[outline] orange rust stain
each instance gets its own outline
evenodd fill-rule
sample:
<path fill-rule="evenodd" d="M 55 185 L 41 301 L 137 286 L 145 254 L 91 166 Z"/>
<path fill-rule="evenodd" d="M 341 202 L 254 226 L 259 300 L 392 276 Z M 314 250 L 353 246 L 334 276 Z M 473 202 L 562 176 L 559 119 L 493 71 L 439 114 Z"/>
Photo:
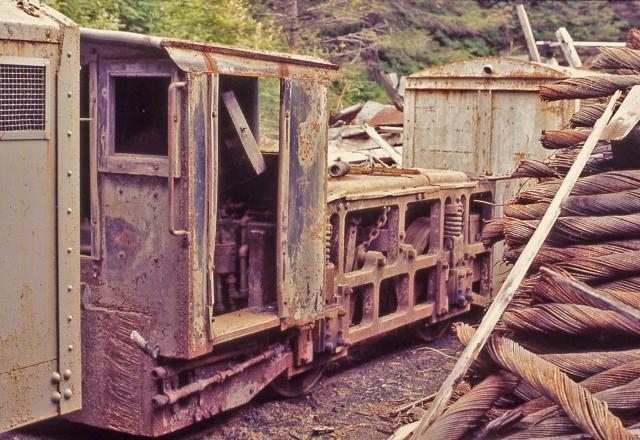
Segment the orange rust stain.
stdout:
<path fill-rule="evenodd" d="M 516 152 L 514 155 L 515 162 L 519 162 L 525 159 L 526 159 L 526 153 L 522 152 Z"/>
<path fill-rule="evenodd" d="M 204 58 L 207 65 L 208 70 L 212 73 L 219 73 L 219 70 L 217 64 L 210 53 L 206 52 L 204 54 Z"/>

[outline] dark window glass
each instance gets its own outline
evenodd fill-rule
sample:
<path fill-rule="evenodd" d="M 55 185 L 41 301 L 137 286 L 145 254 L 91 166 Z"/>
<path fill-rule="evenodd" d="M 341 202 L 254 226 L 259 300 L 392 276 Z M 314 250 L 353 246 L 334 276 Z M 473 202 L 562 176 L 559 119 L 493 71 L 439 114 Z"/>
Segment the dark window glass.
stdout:
<path fill-rule="evenodd" d="M 115 94 L 115 141 L 114 152 L 122 153 L 166 156 L 168 151 L 167 120 L 168 107 L 167 92 L 170 82 L 170 77 L 155 77 L 144 76 L 140 77 L 114 77 Z"/>

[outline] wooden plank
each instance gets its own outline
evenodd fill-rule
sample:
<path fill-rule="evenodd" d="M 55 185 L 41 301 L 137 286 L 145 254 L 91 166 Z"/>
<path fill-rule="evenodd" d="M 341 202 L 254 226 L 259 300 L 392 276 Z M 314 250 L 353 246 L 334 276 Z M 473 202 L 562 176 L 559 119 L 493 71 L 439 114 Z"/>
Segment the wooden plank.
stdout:
<path fill-rule="evenodd" d="M 227 109 L 242 145 L 249 160 L 257 174 L 261 174 L 266 168 L 266 164 L 244 115 L 233 91 L 229 90 L 222 93 L 223 101 Z"/>
<path fill-rule="evenodd" d="M 384 151 L 388 153 L 391 159 L 396 163 L 400 165 L 402 161 L 402 156 L 378 134 L 376 130 L 372 127 L 367 124 L 364 124 L 364 129 L 371 139 L 375 141 Z"/>
<path fill-rule="evenodd" d="M 637 124 L 640 120 L 640 86 L 634 86 L 629 92 L 602 134 L 602 139 L 611 140 L 623 140 Z"/>
<path fill-rule="evenodd" d="M 604 113 L 596 123 L 593 129 L 546 211 L 533 235 L 525 247 L 521 255 L 514 265 L 472 338 L 459 358 L 450 374 L 441 387 L 429 410 L 421 419 L 411 438 L 420 439 L 430 425 L 445 409 L 456 385 L 461 382 L 465 374 L 484 346 L 497 322 L 501 316 L 526 275 L 533 260 L 547 237 L 560 214 L 562 204 L 569 195 L 595 147 L 606 125 L 612 114 L 614 105 L 620 95 L 620 90 L 613 95 Z"/>
<path fill-rule="evenodd" d="M 582 63 L 580 58 L 575 47 L 573 40 L 566 28 L 560 27 L 555 34 L 557 38 L 563 53 L 570 67 L 577 68 L 582 67 Z"/>
<path fill-rule="evenodd" d="M 574 47 L 596 48 L 597 47 L 626 47 L 626 43 L 622 42 L 615 42 L 593 41 L 574 41 L 573 44 Z M 562 45 L 558 42 L 544 41 L 536 41 L 537 46 L 559 47 Z"/>
<path fill-rule="evenodd" d="M 541 62 L 541 59 L 527 14 L 525 8 L 524 4 L 516 4 L 516 11 L 524 34 L 528 49 L 529 53 L 530 60 L 536 62 Z"/>
<path fill-rule="evenodd" d="M 639 324 L 640 324 L 640 311 L 616 299 L 605 292 L 596 290 L 586 284 L 576 280 L 566 277 L 559 273 L 547 267 L 541 267 L 540 271 L 551 278 L 560 285 L 568 288 L 578 293 L 584 298 L 593 300 L 598 304 L 609 310 L 614 311 L 622 315 Z"/>

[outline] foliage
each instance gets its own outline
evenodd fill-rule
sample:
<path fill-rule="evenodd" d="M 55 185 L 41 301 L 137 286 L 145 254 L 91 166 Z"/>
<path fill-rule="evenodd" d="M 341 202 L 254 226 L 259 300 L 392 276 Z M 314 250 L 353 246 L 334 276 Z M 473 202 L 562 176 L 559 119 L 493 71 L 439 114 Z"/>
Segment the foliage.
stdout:
<path fill-rule="evenodd" d="M 255 48 L 285 50 L 321 56 L 341 65 L 340 75 L 331 87 L 330 103 L 333 109 L 371 99 L 386 102 L 387 96 L 383 88 L 371 79 L 367 63 L 377 63 L 383 71 L 404 75 L 416 72 L 428 66 L 478 56 L 505 55 L 526 55 L 526 47 L 514 6 L 515 2 L 510 0 L 49 0 L 50 4 L 83 25 L 109 29 L 118 29 L 198 40 L 240 45 Z M 536 38 L 540 40 L 555 40 L 554 32 L 561 26 L 566 27 L 575 40 L 608 41 L 623 41 L 627 29 L 640 22 L 640 1 L 527 0 L 525 4 Z"/>

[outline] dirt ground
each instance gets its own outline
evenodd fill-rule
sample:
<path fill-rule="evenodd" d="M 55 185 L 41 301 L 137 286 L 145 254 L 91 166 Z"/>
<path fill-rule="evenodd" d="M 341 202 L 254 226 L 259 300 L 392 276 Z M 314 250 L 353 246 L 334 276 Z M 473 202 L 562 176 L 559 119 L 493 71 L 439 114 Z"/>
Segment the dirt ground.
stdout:
<path fill-rule="evenodd" d="M 396 428 L 417 418 L 415 410 L 399 415 L 389 415 L 397 408 L 436 392 L 453 366 L 462 346 L 451 332 L 439 340 L 428 344 L 417 342 L 409 331 L 403 330 L 350 350 L 348 357 L 330 366 L 312 393 L 306 397 L 284 400 L 266 391 L 248 405 L 218 416 L 190 429 L 168 436 L 165 440 L 196 440 L 204 439 L 255 440 L 288 439 L 296 440 L 335 439 L 371 440 L 386 439 Z M 110 432 L 66 424 L 57 425 L 48 422 L 35 429 L 0 435 L 0 440 L 66 439 L 133 440 L 131 436 L 116 435 Z"/>
<path fill-rule="evenodd" d="M 206 435 L 206 439 L 249 439 L 253 440 L 280 439 L 344 439 L 365 440 L 386 439 L 398 426 L 416 419 L 411 414 L 389 416 L 396 408 L 436 392 L 453 366 L 458 353 L 462 347 L 456 337 L 450 334 L 435 342 L 427 344 L 418 344 L 406 333 L 398 333 L 351 352 L 348 359 L 330 368 L 311 394 L 303 398 L 283 400 L 267 395 L 263 396 L 256 402 L 219 419 L 215 428 Z"/>

